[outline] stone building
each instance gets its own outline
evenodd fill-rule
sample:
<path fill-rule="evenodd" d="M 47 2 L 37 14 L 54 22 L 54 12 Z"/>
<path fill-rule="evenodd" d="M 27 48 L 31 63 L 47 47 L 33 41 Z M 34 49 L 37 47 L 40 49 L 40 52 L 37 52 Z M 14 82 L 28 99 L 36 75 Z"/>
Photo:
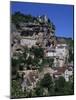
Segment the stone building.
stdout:
<path fill-rule="evenodd" d="M 66 64 L 68 62 L 69 54 L 69 52 L 67 44 L 57 44 L 55 48 L 49 48 L 51 49 L 46 52 L 46 57 L 49 57 L 54 59 L 54 67 L 63 67 L 65 63 Z"/>

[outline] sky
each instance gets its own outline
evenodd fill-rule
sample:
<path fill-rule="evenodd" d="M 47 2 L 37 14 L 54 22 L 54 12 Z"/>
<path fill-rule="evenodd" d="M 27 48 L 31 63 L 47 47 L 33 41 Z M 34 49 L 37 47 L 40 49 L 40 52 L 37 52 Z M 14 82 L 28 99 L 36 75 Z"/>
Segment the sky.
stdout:
<path fill-rule="evenodd" d="M 33 16 L 38 16 L 45 15 L 53 22 L 56 27 L 56 31 L 55 32 L 56 36 L 65 37 L 69 37 L 73 38 L 74 32 L 73 27 L 74 29 L 74 25 L 73 18 L 74 20 L 73 16 L 74 18 L 73 13 L 73 5 L 67 5 L 53 4 L 49 4 L 35 3 L 18 2 L 11 2 L 11 7 L 10 5 L 11 9 L 11 13 L 15 13 L 15 12 L 19 11 L 24 14 L 31 14 Z"/>

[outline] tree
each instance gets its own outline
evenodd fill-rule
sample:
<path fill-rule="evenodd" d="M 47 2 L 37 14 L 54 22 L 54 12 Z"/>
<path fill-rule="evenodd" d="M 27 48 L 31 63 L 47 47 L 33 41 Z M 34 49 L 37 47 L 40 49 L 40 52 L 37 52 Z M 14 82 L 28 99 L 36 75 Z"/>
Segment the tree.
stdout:
<path fill-rule="evenodd" d="M 48 58 L 47 61 L 50 67 L 52 67 L 54 60 L 53 58 Z"/>
<path fill-rule="evenodd" d="M 27 60 L 27 65 L 32 65 L 32 57 L 30 55 L 29 58 Z"/>
<path fill-rule="evenodd" d="M 74 40 L 71 38 L 66 38 L 66 42 L 69 48 L 69 59 L 68 60 L 69 62 L 74 61 Z"/>
<path fill-rule="evenodd" d="M 25 96 L 26 98 L 26 92 L 22 92 L 22 90 L 20 84 L 18 80 L 11 80 L 11 98 L 17 98 L 24 97 Z"/>
<path fill-rule="evenodd" d="M 13 23 L 18 25 L 20 22 L 33 22 L 34 21 L 32 16 L 30 15 L 26 15 L 20 12 L 15 12 L 11 17 L 11 19 Z M 20 28 L 20 27 L 19 26 L 19 28 Z"/>
<path fill-rule="evenodd" d="M 48 72 L 47 75 L 46 73 L 40 83 L 41 87 L 50 88 L 53 84 L 52 78 Z"/>
<path fill-rule="evenodd" d="M 12 77 L 15 76 L 15 78 L 18 70 L 23 70 L 24 68 L 25 63 L 26 65 L 26 50 L 28 49 L 24 49 L 23 52 L 24 53 L 17 52 L 19 53 L 14 53 L 14 55 L 11 60 L 11 67 Z"/>
<path fill-rule="evenodd" d="M 43 91 L 44 93 L 43 88 L 41 88 L 40 86 L 36 88 L 35 91 L 36 96 L 43 96 Z"/>
<path fill-rule="evenodd" d="M 68 58 L 69 62 L 74 61 L 74 53 L 72 53 L 72 49 L 69 49 L 69 60 Z"/>
<path fill-rule="evenodd" d="M 47 92 L 45 93 L 47 96 L 54 95 L 55 95 L 54 88 L 54 84 L 52 78 L 49 73 L 48 73 L 44 75 L 43 79 L 41 79 L 40 83 L 40 87 L 44 89 L 45 91 L 45 89 L 48 90 L 43 92 Z"/>
<path fill-rule="evenodd" d="M 73 83 L 69 81 L 70 82 L 66 82 L 65 85 L 63 93 L 65 95 L 73 95 L 74 93 L 74 83 Z"/>
<path fill-rule="evenodd" d="M 40 48 L 34 47 L 32 47 L 31 50 L 33 52 L 35 56 L 35 57 L 42 58 L 44 57 L 44 52 L 43 48 L 39 47 Z"/>
<path fill-rule="evenodd" d="M 39 58 L 35 57 L 34 58 L 32 63 L 33 64 L 31 65 L 38 66 Z"/>
<path fill-rule="evenodd" d="M 71 81 L 67 82 L 65 81 L 64 77 L 60 76 L 58 80 L 55 80 L 55 87 L 54 85 L 55 89 L 55 95 L 70 95 L 74 93 L 74 88 L 73 83 L 69 82 Z"/>
<path fill-rule="evenodd" d="M 11 58 L 11 70 L 12 78 L 16 78 L 17 71 L 18 67 L 18 60 L 13 58 Z"/>
<path fill-rule="evenodd" d="M 60 76 L 58 80 L 55 80 L 55 89 L 56 95 L 60 95 L 61 94 L 62 95 L 63 94 L 63 90 L 65 86 L 65 81 L 64 77 Z"/>

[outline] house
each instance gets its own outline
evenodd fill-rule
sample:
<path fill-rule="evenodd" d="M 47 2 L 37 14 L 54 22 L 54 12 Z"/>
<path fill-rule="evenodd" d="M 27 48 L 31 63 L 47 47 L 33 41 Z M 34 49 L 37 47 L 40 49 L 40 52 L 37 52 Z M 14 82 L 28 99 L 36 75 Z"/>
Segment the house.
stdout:
<path fill-rule="evenodd" d="M 56 47 L 52 48 L 54 47 L 48 47 L 46 54 L 46 57 L 49 57 L 52 58 L 50 57 L 54 58 L 54 67 L 61 67 L 66 63 L 68 62 L 69 54 L 68 48 L 67 44 L 57 44 Z"/>
<path fill-rule="evenodd" d="M 57 56 L 61 57 L 59 58 L 63 57 L 64 57 L 64 58 L 69 56 L 68 53 L 69 55 L 68 46 L 67 44 L 57 44 L 56 48 L 56 52 Z"/>
<path fill-rule="evenodd" d="M 52 58 L 56 57 L 56 50 L 52 48 L 49 48 L 51 49 L 46 52 L 46 57 L 52 57 Z"/>
<path fill-rule="evenodd" d="M 58 57 L 57 61 L 59 62 L 59 66 L 61 67 L 66 63 L 68 62 L 69 54 L 68 45 L 66 44 L 57 44 L 56 49 L 56 57 Z"/>
<path fill-rule="evenodd" d="M 28 48 L 30 48 L 34 45 L 36 44 L 37 40 L 32 38 L 33 37 L 28 36 L 30 37 L 23 37 L 20 42 L 22 46 L 28 46 Z"/>
<path fill-rule="evenodd" d="M 72 77 L 73 73 L 73 70 L 68 68 L 69 67 L 61 67 L 54 69 L 55 71 L 54 75 L 53 73 L 54 78 L 58 78 L 57 79 L 61 76 L 63 76 L 66 82 L 68 82 L 71 75 Z"/>

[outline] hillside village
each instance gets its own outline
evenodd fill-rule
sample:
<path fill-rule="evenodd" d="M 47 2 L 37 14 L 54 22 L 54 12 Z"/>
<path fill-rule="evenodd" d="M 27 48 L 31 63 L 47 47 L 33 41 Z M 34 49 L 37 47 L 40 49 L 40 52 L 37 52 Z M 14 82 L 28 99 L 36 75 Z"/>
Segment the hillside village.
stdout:
<path fill-rule="evenodd" d="M 54 85 L 54 81 L 59 79 L 59 77 L 63 77 L 64 78 L 66 82 L 70 82 L 70 80 L 73 84 L 73 69 L 74 71 L 73 59 L 69 61 L 70 56 L 69 52 L 69 48 L 70 48 L 65 39 L 61 39 L 63 40 L 59 41 L 56 35 L 55 34 L 56 27 L 55 26 L 49 19 L 46 15 L 36 17 L 26 16 L 24 20 L 23 20 L 24 16 L 23 15 L 20 15 L 19 19 L 19 22 L 17 18 L 19 15 L 19 13 L 17 13 L 12 17 L 11 32 L 11 55 L 12 61 L 11 59 L 12 69 L 12 74 L 11 76 L 12 80 L 16 80 L 17 78 L 19 79 L 19 83 L 22 91 L 24 92 L 25 91 L 29 93 L 31 91 L 36 91 L 33 89 L 37 88 L 39 82 L 45 78 L 45 74 L 47 76 L 49 76 L 49 74 L 53 81 L 53 85 Z M 46 85 L 43 91 L 44 91 L 41 96 L 49 96 L 50 94 L 48 93 L 49 89 Z M 73 55 L 73 46 L 72 49 L 71 47 Z M 21 19 L 20 17 L 22 16 L 23 16 Z M 32 96 L 34 96 L 33 93 Z M 48 81 L 47 78 L 46 80 Z M 29 96 L 24 96 L 27 97 Z M 25 20 L 26 19 L 28 20 Z"/>

